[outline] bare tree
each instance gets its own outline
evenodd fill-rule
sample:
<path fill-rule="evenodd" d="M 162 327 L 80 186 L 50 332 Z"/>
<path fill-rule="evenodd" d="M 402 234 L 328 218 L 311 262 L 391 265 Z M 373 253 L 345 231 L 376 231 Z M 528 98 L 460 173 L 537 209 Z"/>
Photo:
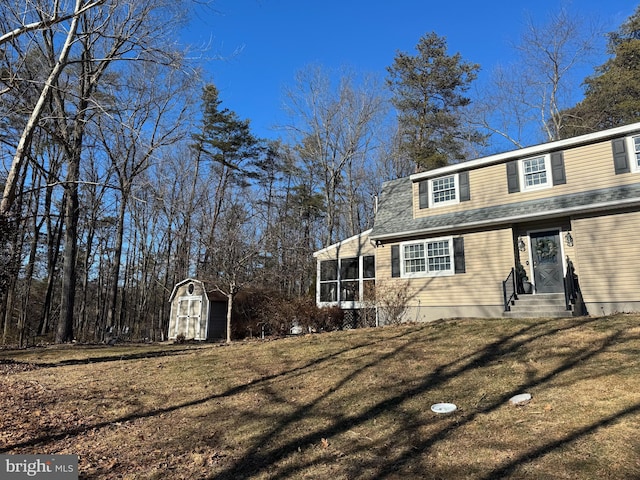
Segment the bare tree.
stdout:
<path fill-rule="evenodd" d="M 108 110 L 108 115 L 102 115 L 97 118 L 96 132 L 103 149 L 110 161 L 116 182 L 115 188 L 119 195 L 117 219 L 110 288 L 107 303 L 106 327 L 121 327 L 116 317 L 116 305 L 120 278 L 126 217 L 136 180 L 150 165 L 157 151 L 176 142 L 186 134 L 188 103 L 183 100 L 188 99 L 189 78 L 183 76 L 180 71 L 174 70 L 163 74 L 155 63 L 144 63 L 130 64 L 127 72 L 121 79 L 129 87 L 121 93 L 117 86 L 111 85 L 103 91 L 115 102 Z M 147 78 L 154 78 L 155 82 L 148 82 Z"/>
<path fill-rule="evenodd" d="M 102 4 L 104 0 L 92 1 L 76 0 L 73 11 L 65 14 L 61 12 L 59 2 L 55 2 L 55 9 L 49 14 L 44 13 L 49 10 L 38 2 L 31 4 L 27 3 L 27 12 L 38 19 L 26 24 L 23 15 L 19 14 L 14 5 L 5 4 L 3 13 L 11 12 L 11 17 L 22 23 L 0 37 L 0 45 L 28 32 L 41 29 L 50 28 L 66 20 L 71 21 L 59 52 L 56 56 L 53 43 L 50 44 L 53 55 L 51 59 L 51 68 L 48 78 L 44 83 L 38 100 L 32 111 L 20 137 L 7 178 L 0 207 L 0 216 L 5 217 L 9 214 L 12 205 L 15 198 L 19 172 L 26 157 L 30 142 L 51 90 L 57 83 L 59 77 L 63 70 L 67 66 L 70 52 L 76 38 L 81 16 Z"/>
<path fill-rule="evenodd" d="M 478 100 L 473 117 L 475 123 L 494 135 L 501 137 L 508 143 L 519 148 L 542 141 L 552 141 L 560 138 L 568 119 L 563 110 L 573 104 L 582 79 L 579 73 L 580 68 L 589 65 L 598 50 L 599 39 L 602 35 L 602 28 L 598 23 L 563 7 L 557 13 L 551 14 L 545 23 L 538 25 L 530 15 L 525 18 L 524 30 L 519 41 L 514 47 L 518 59 L 513 64 L 496 67 L 489 85 L 486 90 L 477 93 Z"/>
<path fill-rule="evenodd" d="M 105 74 L 114 62 L 135 60 L 168 65 L 177 65 L 180 56 L 166 44 L 165 36 L 172 23 L 172 17 L 156 15 L 159 10 L 168 9 L 169 5 L 151 0 L 120 0 L 111 3 L 108 7 L 95 8 L 82 15 L 82 29 L 79 33 L 78 53 L 73 62 L 73 81 L 65 85 L 57 85 L 53 97 L 57 114 L 54 134 L 64 149 L 67 162 L 67 177 L 65 181 L 66 199 L 64 209 L 65 229 L 62 288 L 63 292 L 61 314 L 56 337 L 56 342 L 64 342 L 73 339 L 73 319 L 76 285 L 76 262 L 78 230 L 78 185 L 80 181 L 80 166 L 85 146 L 86 127 L 90 118 L 101 110 L 99 87 L 104 80 Z M 55 44 L 50 37 L 45 37 L 49 52 L 55 51 Z M 70 84 L 75 85 L 75 90 L 69 91 Z"/>
<path fill-rule="evenodd" d="M 296 146 L 303 170 L 310 176 L 315 176 L 321 180 L 319 186 L 324 198 L 324 213 L 326 221 L 323 243 L 327 246 L 343 235 L 353 235 L 363 228 L 362 219 L 351 206 L 355 207 L 361 199 L 356 197 L 359 190 L 358 180 L 354 174 L 358 167 L 368 162 L 377 145 L 377 130 L 386 105 L 379 84 L 369 77 L 357 85 L 355 75 L 344 72 L 337 85 L 332 85 L 329 72 L 318 66 L 310 66 L 296 74 L 296 85 L 286 92 L 288 110 L 292 121 L 287 127 Z"/>

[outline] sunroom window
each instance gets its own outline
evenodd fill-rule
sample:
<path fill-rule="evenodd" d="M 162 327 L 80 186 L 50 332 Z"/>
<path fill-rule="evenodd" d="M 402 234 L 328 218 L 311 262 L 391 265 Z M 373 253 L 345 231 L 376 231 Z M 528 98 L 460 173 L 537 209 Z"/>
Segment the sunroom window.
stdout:
<path fill-rule="evenodd" d="M 375 256 L 363 256 L 363 267 L 362 271 L 363 283 L 363 300 L 367 301 L 375 299 Z"/>
<path fill-rule="evenodd" d="M 340 273 L 341 301 L 355 301 L 359 300 L 359 259 L 357 257 L 351 258 L 341 259 Z"/>
<path fill-rule="evenodd" d="M 368 256 L 353 257 L 331 260 L 321 261 L 319 273 L 319 301 L 327 303 L 346 302 L 356 302 L 369 299 L 374 295 L 375 281 L 375 258 L 372 254 Z"/>
<path fill-rule="evenodd" d="M 338 283 L 338 260 L 329 260 L 320 262 L 320 302 L 333 302 L 337 301 Z"/>

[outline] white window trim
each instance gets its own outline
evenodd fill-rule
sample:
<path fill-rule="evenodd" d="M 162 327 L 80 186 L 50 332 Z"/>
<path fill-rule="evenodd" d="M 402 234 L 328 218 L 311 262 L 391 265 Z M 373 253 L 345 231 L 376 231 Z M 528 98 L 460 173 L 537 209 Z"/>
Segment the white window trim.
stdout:
<path fill-rule="evenodd" d="M 429 201 L 429 205 L 434 208 L 453 205 L 460 203 L 459 173 L 451 174 L 442 176 L 429 179 L 428 185 Z M 434 197 L 433 181 L 444 179 L 449 177 L 454 177 L 454 183 L 455 199 L 442 202 L 435 202 Z"/>
<path fill-rule="evenodd" d="M 350 279 L 342 279 L 341 273 L 342 261 L 357 257 L 349 257 L 319 260 L 317 261 L 317 278 L 316 303 L 325 306 L 339 306 L 342 308 L 361 308 L 364 303 L 364 281 L 375 281 L 376 256 L 372 253 L 364 255 L 358 255 L 359 274 L 358 278 Z M 331 260 L 337 260 L 337 279 L 333 280 L 321 281 L 321 262 Z M 360 300 L 346 300 L 342 299 L 342 281 L 349 281 L 358 282 L 358 296 Z M 336 290 L 337 301 L 320 301 L 320 284 L 336 283 L 337 291 Z M 374 277 L 364 277 L 364 257 L 374 256 Z"/>
<path fill-rule="evenodd" d="M 631 172 L 640 173 L 640 167 L 636 158 L 635 146 L 634 141 L 635 138 L 640 138 L 640 135 L 634 135 L 625 138 L 628 153 L 627 156 L 631 168 Z"/>
<path fill-rule="evenodd" d="M 335 283 L 336 287 L 336 298 L 340 297 L 339 296 L 339 274 L 340 264 L 339 259 L 331 259 L 317 260 L 317 277 L 316 300 L 316 304 L 330 305 L 334 305 L 338 303 L 334 301 L 321 301 L 321 291 L 322 285 L 326 284 Z M 335 260 L 336 264 L 337 271 L 335 280 L 322 280 L 321 271 L 322 273 L 322 263 L 326 261 L 332 261 Z"/>
<path fill-rule="evenodd" d="M 551 167 L 550 154 L 545 154 L 539 155 L 532 157 L 525 158 L 519 160 L 519 179 L 522 191 L 532 191 L 545 189 L 553 187 L 553 183 Z M 546 183 L 537 185 L 530 186 L 526 185 L 525 177 L 525 173 L 524 162 L 535 159 L 543 157 L 544 161 L 546 177 Z"/>
<path fill-rule="evenodd" d="M 400 269 L 402 278 L 442 277 L 455 275 L 455 262 L 454 253 L 453 236 L 449 236 L 447 237 L 443 237 L 431 238 L 420 241 L 408 241 L 400 244 Z M 437 242 L 440 241 L 447 241 L 449 248 L 450 270 L 430 272 L 428 270 L 428 258 L 427 254 L 428 250 L 427 243 Z M 405 272 L 405 246 L 410 245 L 415 245 L 417 244 L 423 244 L 425 253 L 425 266 L 426 270 L 423 272 Z"/>

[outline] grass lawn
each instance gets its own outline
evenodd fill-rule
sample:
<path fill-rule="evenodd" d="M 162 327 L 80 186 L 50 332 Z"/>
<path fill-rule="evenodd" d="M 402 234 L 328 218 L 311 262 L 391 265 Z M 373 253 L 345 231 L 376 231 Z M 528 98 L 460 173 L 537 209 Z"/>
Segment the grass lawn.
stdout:
<path fill-rule="evenodd" d="M 80 478 L 169 479 L 477 479 L 640 479 L 640 316 L 618 315 L 610 317 L 551 320 L 474 319 L 328 333 L 269 341 L 240 342 L 230 345 L 129 345 L 110 347 L 67 346 L 0 352 L 0 454 L 79 454 Z M 434 414 L 429 407 L 436 402 L 454 402 L 459 409 L 449 414 Z M 531 393 L 532 401 L 513 407 L 508 400 L 518 393 Z"/>

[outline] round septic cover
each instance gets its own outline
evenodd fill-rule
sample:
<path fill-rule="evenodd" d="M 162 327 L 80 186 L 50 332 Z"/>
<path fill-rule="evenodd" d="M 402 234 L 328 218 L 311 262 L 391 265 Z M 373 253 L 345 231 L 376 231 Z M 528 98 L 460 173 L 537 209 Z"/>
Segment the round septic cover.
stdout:
<path fill-rule="evenodd" d="M 446 413 L 450 413 L 456 410 L 457 406 L 455 404 L 451 403 L 439 403 L 431 405 L 431 410 L 436 413 L 442 414 Z"/>
<path fill-rule="evenodd" d="M 510 402 L 511 404 L 516 405 L 524 403 L 530 401 L 532 397 L 531 394 L 525 393 L 521 394 L 519 394 L 512 397 L 511 396 Z"/>

